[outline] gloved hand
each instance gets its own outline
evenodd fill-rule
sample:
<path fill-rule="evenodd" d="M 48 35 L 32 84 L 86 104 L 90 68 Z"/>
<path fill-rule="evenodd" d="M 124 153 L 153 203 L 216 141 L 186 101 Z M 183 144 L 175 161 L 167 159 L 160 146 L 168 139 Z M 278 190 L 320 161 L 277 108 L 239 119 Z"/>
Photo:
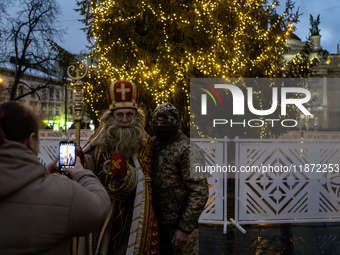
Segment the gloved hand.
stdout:
<path fill-rule="evenodd" d="M 127 173 L 127 164 L 125 160 L 125 158 L 122 152 L 118 153 L 120 154 L 114 154 L 111 159 L 110 165 L 111 169 L 111 171 L 114 177 L 121 179 L 125 178 L 125 177 Z"/>
<path fill-rule="evenodd" d="M 84 165 L 84 152 L 81 150 L 76 149 L 76 153 L 75 151 L 76 157 L 79 157 L 81 161 L 81 164 Z"/>

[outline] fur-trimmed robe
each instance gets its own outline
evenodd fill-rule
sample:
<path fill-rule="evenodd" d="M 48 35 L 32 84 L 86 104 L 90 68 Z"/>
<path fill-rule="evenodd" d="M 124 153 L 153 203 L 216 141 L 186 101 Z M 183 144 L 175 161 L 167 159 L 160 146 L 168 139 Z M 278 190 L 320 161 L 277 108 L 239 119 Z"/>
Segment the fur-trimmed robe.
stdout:
<path fill-rule="evenodd" d="M 147 144 L 138 154 L 133 156 L 132 162 L 127 162 L 128 169 L 126 177 L 121 181 L 114 178 L 110 171 L 110 166 L 109 162 L 112 156 L 107 152 L 101 150 L 101 146 L 97 144 L 98 139 L 102 132 L 103 128 L 99 127 L 90 138 L 88 142 L 84 147 L 84 164 L 87 169 L 91 169 L 99 178 L 107 191 L 112 201 L 110 213 L 105 222 L 98 230 L 90 234 L 86 239 L 82 238 L 79 241 L 78 254 L 116 254 L 118 250 L 126 249 L 126 254 L 159 254 L 159 246 L 158 225 L 152 205 L 151 172 L 154 142 L 148 135 Z M 130 225 L 130 229 L 126 226 Z"/>

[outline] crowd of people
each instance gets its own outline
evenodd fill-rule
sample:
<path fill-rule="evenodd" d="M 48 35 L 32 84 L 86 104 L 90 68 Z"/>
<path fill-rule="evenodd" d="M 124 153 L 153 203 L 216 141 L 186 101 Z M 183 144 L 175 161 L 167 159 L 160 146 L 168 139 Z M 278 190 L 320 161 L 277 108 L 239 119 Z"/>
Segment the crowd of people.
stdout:
<path fill-rule="evenodd" d="M 206 178 L 191 176 L 190 172 L 194 162 L 204 166 L 205 161 L 203 152 L 179 129 L 179 113 L 171 103 L 162 104 L 155 109 L 152 118 L 154 138 L 145 131 L 146 119 L 143 111 L 138 104 L 139 89 L 137 85 L 130 81 L 115 81 L 107 87 L 108 109 L 103 115 L 100 124 L 81 151 L 77 151 L 76 163 L 75 167 L 66 169 L 70 177 L 59 174 L 57 164 L 58 158 L 45 167 L 38 160 L 39 144 L 39 120 L 35 113 L 26 107 L 16 102 L 0 103 L 0 194 L 0 254 L 72 254 L 84 255 L 91 254 L 109 255 L 114 254 L 170 254 L 198 254 L 198 220 L 208 200 L 209 191 Z"/>

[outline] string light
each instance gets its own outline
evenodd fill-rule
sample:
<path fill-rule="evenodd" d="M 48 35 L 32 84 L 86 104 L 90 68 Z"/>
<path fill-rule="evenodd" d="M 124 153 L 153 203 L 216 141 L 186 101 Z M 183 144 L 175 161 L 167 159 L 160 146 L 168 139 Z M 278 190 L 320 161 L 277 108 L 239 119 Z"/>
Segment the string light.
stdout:
<path fill-rule="evenodd" d="M 188 125 L 190 110 L 190 78 L 199 77 L 212 78 L 255 77 L 282 77 L 288 65 L 283 62 L 283 54 L 286 49 L 285 44 L 289 37 L 295 31 L 293 13 L 276 14 L 275 10 L 278 3 L 274 2 L 269 4 L 264 0 L 249 0 L 245 2 L 233 1 L 193 1 L 189 4 L 171 2 L 167 3 L 146 0 L 129 5 L 124 1 L 98 1 L 91 10 L 91 20 L 90 24 L 96 46 L 88 57 L 99 61 L 96 65 L 91 66 L 89 73 L 89 80 L 85 83 L 87 90 L 85 94 L 86 102 L 90 102 L 89 109 L 99 117 L 100 111 L 97 105 L 106 98 L 105 88 L 109 82 L 120 79 L 132 80 L 137 83 L 143 95 L 150 95 L 157 106 L 167 101 L 181 100 L 182 109 L 189 114 L 183 119 Z M 267 133 L 267 125 L 261 128 L 261 137 L 265 137 Z M 198 127 L 195 126 L 200 136 L 205 136 L 199 133 Z M 261 95 L 256 94 L 258 101 Z"/>

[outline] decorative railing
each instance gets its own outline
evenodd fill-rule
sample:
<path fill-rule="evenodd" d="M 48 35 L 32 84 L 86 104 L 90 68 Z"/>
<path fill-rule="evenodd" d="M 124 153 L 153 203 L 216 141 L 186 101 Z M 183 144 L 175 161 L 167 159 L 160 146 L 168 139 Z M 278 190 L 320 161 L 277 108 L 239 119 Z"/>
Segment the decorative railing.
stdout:
<path fill-rule="evenodd" d="M 191 139 L 205 152 L 206 166 L 220 166 L 234 170 L 234 172 L 213 173 L 208 179 L 209 188 L 209 199 L 200 218 L 200 223 L 223 224 L 225 233 L 228 224 L 233 224 L 245 234 L 244 230 L 239 224 L 287 223 L 292 222 L 301 223 L 313 222 L 340 221 L 340 136 L 334 133 L 322 134 L 320 131 L 318 135 L 312 134 L 313 139 L 283 139 L 279 140 L 269 139 L 216 139 L 212 140 L 204 139 Z M 39 157 L 42 163 L 46 164 L 51 162 L 57 155 L 59 142 L 65 139 L 60 132 L 43 131 L 40 135 L 40 152 Z M 234 207 L 235 214 L 233 219 L 227 220 L 227 178 L 235 178 Z M 83 147 L 92 132 L 85 130 L 79 144 Z M 233 148 L 228 155 L 236 155 L 232 158 L 227 158 L 228 148 Z M 42 134 L 53 134 L 53 137 L 46 137 Z M 69 138 L 74 138 L 71 130 Z M 325 137 L 330 139 L 321 139 Z"/>
<path fill-rule="evenodd" d="M 76 130 L 74 129 L 70 129 L 65 132 L 66 131 L 54 131 L 51 129 L 42 129 L 40 130 L 39 131 L 39 136 L 42 137 L 63 137 L 67 139 L 75 140 L 76 134 Z M 93 132 L 92 130 L 88 129 L 82 129 L 81 128 L 80 133 L 81 138 L 86 138 L 90 137 Z"/>

